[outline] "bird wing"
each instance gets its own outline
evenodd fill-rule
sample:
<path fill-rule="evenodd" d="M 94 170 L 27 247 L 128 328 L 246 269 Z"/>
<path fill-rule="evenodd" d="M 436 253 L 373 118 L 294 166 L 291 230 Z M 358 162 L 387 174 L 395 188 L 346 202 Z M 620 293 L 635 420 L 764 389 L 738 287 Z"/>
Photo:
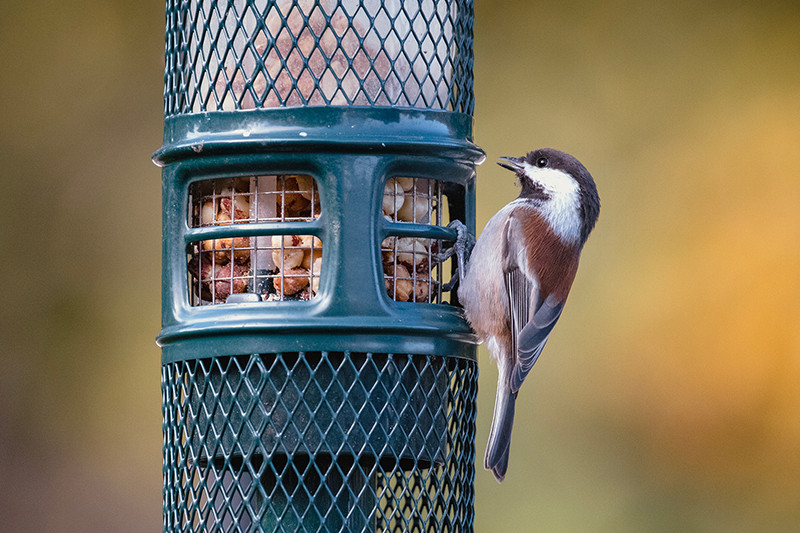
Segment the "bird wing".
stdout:
<path fill-rule="evenodd" d="M 503 266 L 509 316 L 511 323 L 512 354 L 514 354 L 514 364 L 509 377 L 509 385 L 513 393 L 517 392 L 538 358 L 555 324 L 560 316 L 564 304 L 551 294 L 541 302 L 538 279 L 527 261 L 527 251 L 520 221 L 512 215 L 507 219 L 503 234 L 503 248 L 505 261 Z"/>

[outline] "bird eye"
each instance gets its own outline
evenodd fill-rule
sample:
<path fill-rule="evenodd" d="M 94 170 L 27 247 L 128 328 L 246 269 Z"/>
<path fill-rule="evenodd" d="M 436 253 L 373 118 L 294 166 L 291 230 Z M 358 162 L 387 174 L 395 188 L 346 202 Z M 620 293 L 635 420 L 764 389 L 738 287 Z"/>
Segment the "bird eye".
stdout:
<path fill-rule="evenodd" d="M 536 164 L 537 167 L 542 168 L 548 165 L 548 159 L 544 157 L 540 157 L 542 158 L 537 159 Z"/>

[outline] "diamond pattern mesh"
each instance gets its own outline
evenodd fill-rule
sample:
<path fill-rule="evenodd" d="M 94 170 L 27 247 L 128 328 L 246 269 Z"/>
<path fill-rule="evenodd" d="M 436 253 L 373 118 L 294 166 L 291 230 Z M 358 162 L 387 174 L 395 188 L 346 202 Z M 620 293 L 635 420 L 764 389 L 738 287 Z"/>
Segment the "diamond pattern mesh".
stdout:
<path fill-rule="evenodd" d="M 212 111 L 292 106 L 337 105 L 386 106 L 449 110 L 471 114 L 473 110 L 472 38 L 472 0 L 167 0 L 166 23 L 165 116 Z"/>
<path fill-rule="evenodd" d="M 473 528 L 474 439 L 478 369 L 473 361 L 452 357 L 375 353 L 303 352 L 218 357 L 165 364 L 162 368 L 164 432 L 164 531 L 464 531 Z"/>

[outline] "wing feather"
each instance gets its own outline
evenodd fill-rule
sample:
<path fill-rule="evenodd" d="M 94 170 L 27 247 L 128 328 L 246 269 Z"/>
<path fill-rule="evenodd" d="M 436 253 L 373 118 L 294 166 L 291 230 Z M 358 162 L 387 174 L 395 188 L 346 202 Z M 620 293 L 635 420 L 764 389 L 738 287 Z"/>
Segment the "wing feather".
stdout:
<path fill-rule="evenodd" d="M 563 308 L 563 302 L 551 295 L 540 302 L 539 280 L 528 263 L 524 237 L 520 221 L 512 215 L 507 220 L 503 234 L 503 247 L 505 261 L 503 267 L 508 309 L 511 325 L 512 353 L 514 357 L 514 364 L 509 377 L 509 385 L 513 393 L 518 392 L 524 380 L 536 362 Z"/>

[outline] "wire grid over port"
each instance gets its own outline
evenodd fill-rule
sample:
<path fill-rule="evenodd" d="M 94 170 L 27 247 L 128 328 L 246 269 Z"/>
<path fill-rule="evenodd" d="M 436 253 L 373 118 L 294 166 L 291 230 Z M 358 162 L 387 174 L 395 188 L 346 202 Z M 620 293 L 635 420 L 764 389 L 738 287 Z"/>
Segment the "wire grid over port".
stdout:
<path fill-rule="evenodd" d="M 306 300 L 314 297 L 318 291 L 322 267 L 322 243 L 319 238 L 305 234 L 263 236 L 235 236 L 191 242 L 187 248 L 190 295 L 190 304 L 196 306 L 232 302 L 287 300 Z M 315 180 L 309 175 L 270 175 L 262 176 L 205 180 L 192 183 L 189 192 L 189 226 L 194 228 L 268 222 L 299 222 L 315 220 L 322 212 Z"/>
<path fill-rule="evenodd" d="M 474 360 L 426 355 L 340 352 L 299 352 L 218 357 L 170 363 L 162 367 L 164 434 L 164 531 L 353 531 L 414 532 L 466 531 L 472 528 L 477 369 Z"/>
<path fill-rule="evenodd" d="M 231 0 L 224 2 L 209 0 L 167 0 L 166 16 L 165 116 L 211 111 L 311 105 L 347 105 L 390 106 L 448 110 L 471 114 L 473 109 L 472 36 L 473 19 L 472 0 Z"/>
<path fill-rule="evenodd" d="M 451 271 L 450 260 L 442 260 L 442 240 L 428 238 L 389 236 L 380 244 L 386 291 L 393 300 L 407 302 L 443 303 L 443 289 L 450 276 Z M 384 217 L 391 222 L 410 223 L 443 226 L 448 224 L 448 200 L 441 181 L 426 178 L 394 177 L 385 183 L 382 207 Z"/>

